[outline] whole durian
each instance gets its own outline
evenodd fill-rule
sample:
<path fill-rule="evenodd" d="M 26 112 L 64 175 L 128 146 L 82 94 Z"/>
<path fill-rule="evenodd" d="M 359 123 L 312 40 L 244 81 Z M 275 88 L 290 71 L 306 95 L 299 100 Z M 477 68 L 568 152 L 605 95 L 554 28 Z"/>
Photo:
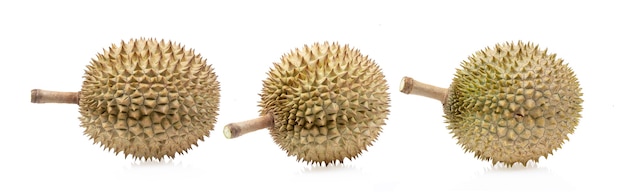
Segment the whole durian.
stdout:
<path fill-rule="evenodd" d="M 388 85 L 378 65 L 366 56 L 362 55 L 359 50 L 351 48 L 347 45 L 324 42 L 298 48 L 282 56 L 281 60 L 268 72 L 268 78 L 263 81 L 260 105 L 260 118 L 238 123 L 232 123 L 225 126 L 224 133 L 227 138 L 233 138 L 258 129 L 268 128 L 275 143 L 287 152 L 287 156 L 296 156 L 297 160 L 315 164 L 333 164 L 337 162 L 342 163 L 345 158 L 352 159 L 357 157 L 375 141 L 380 133 L 389 113 L 389 101 Z"/>
<path fill-rule="evenodd" d="M 209 135 L 214 126 L 218 112 L 220 93 L 219 83 L 213 69 L 199 54 L 195 54 L 193 50 L 169 41 L 141 38 L 121 42 L 119 46 L 114 44 L 102 53 L 98 53 L 85 70 L 83 83 L 80 92 L 57 92 L 35 89 L 31 93 L 31 102 L 36 103 L 73 103 L 79 105 L 81 127 L 85 127 L 84 134 L 106 149 L 113 150 L 117 155 L 120 151 L 126 156 L 131 155 L 136 159 L 162 159 L 166 156 L 171 158 L 188 150 Z"/>
<path fill-rule="evenodd" d="M 509 42 L 480 50 L 461 63 L 461 69 L 457 69 L 453 82 L 448 89 L 440 88 L 424 84 L 407 77 L 403 78 L 401 91 L 408 94 L 422 95 L 440 100 L 443 104 L 446 122 L 453 135 L 466 151 L 473 152 L 477 158 L 484 160 L 492 160 L 493 165 L 500 161 L 509 167 L 518 162 L 525 166 L 528 161 L 537 162 L 542 155 L 546 158 L 561 146 L 578 124 L 582 108 L 581 89 L 577 78 L 571 68 L 561 59 L 532 43 L 525 43 L 518 41 L 517 43 Z"/>

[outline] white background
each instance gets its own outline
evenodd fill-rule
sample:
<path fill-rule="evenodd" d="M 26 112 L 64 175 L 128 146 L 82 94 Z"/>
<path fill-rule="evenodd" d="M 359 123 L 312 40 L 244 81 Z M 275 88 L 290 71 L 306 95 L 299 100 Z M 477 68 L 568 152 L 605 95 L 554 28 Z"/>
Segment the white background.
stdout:
<path fill-rule="evenodd" d="M 333 194 L 337 193 L 414 194 L 430 191 L 465 191 L 469 193 L 499 192 L 516 193 L 560 191 L 624 193 L 624 108 L 623 93 L 626 47 L 626 8 L 621 1 L 438 1 L 431 3 L 416 1 L 231 1 L 199 1 L 1 1 L 0 6 L 0 56 L 3 111 L 0 143 L 0 194 L 73 194 L 219 194 L 240 192 L 282 194 Z M 81 131 L 77 104 L 30 104 L 30 89 L 37 88 L 64 91 L 79 91 L 84 69 L 95 54 L 115 43 L 137 37 L 149 37 L 175 41 L 195 50 L 213 64 L 222 88 L 222 97 L 216 130 L 206 139 L 187 153 L 162 162 L 145 162 L 128 159 L 95 145 Z M 445 127 L 441 105 L 435 100 L 402 94 L 398 89 L 402 75 L 447 88 L 459 63 L 474 52 L 497 43 L 518 40 L 534 42 L 563 58 L 576 72 L 584 93 L 583 116 L 575 132 L 565 144 L 551 156 L 527 167 L 508 168 L 475 159 L 471 153 L 464 153 Z M 228 123 L 258 116 L 261 84 L 273 62 L 292 49 L 318 41 L 335 41 L 358 48 L 381 66 L 390 86 L 391 113 L 377 142 L 358 158 L 341 166 L 319 167 L 298 162 L 274 144 L 266 129 L 232 140 L 224 139 L 221 128 Z"/>

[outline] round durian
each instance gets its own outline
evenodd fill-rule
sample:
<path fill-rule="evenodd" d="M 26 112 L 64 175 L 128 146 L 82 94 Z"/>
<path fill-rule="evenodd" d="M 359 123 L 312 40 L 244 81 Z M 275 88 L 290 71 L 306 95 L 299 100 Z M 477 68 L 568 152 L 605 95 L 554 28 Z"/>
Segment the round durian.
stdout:
<path fill-rule="evenodd" d="M 115 154 L 122 152 L 126 156 L 131 155 L 136 159 L 162 159 L 166 156 L 172 158 L 187 151 L 210 134 L 218 115 L 220 94 L 219 83 L 211 65 L 193 50 L 169 41 L 142 38 L 132 39 L 127 42 L 122 41 L 120 45 L 113 45 L 96 56 L 87 67 L 83 76 L 84 80 L 80 92 L 76 93 L 66 92 L 54 92 L 36 89 L 32 91 L 32 103 L 74 103 L 79 105 L 81 127 L 85 127 L 84 134 L 106 149 L 113 150 Z M 56 98 L 65 96 L 65 100 Z"/>
<path fill-rule="evenodd" d="M 478 51 L 461 63 L 461 68 L 457 70 L 450 87 L 446 89 L 429 86 L 405 76 L 400 91 L 410 94 L 422 95 L 438 99 L 443 103 L 445 122 L 453 135 L 466 152 L 473 152 L 478 159 L 491 160 L 493 164 L 500 162 L 508 166 L 518 163 L 525 165 L 529 161 L 537 162 L 541 156 L 546 158 L 562 146 L 568 135 L 573 133 L 581 117 L 582 105 L 582 92 L 577 78 L 573 70 L 563 60 L 534 44 L 520 42 L 508 42 Z"/>
<path fill-rule="evenodd" d="M 281 60 L 268 72 L 268 77 L 264 82 L 259 105 L 261 118 L 238 123 L 232 123 L 225 126 L 224 133 L 227 138 L 233 138 L 252 131 L 264 128 L 268 128 L 275 143 L 285 150 L 288 156 L 295 156 L 297 160 L 315 164 L 332 164 L 337 162 L 342 163 L 345 158 L 352 160 L 357 157 L 375 142 L 389 113 L 389 96 L 387 82 L 378 65 L 358 50 L 345 45 L 323 42 L 298 48 L 282 56 Z"/>

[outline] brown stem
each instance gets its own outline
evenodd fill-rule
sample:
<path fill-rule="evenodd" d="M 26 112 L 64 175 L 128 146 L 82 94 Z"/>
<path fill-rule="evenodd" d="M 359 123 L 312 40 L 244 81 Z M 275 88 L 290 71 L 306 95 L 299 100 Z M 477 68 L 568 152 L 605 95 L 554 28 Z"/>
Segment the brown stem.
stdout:
<path fill-rule="evenodd" d="M 31 90 L 31 103 L 60 103 L 75 104 L 79 104 L 79 92 L 65 92 L 51 91 L 39 89 L 35 89 Z"/>
<path fill-rule="evenodd" d="M 225 137 L 229 139 L 238 137 L 247 133 L 262 129 L 271 127 L 274 123 L 272 114 L 267 114 L 258 118 L 240 122 L 227 124 L 224 128 L 224 133 Z"/>
<path fill-rule="evenodd" d="M 405 77 L 402 78 L 400 87 L 400 91 L 403 93 L 408 94 L 424 96 L 438 100 L 442 103 L 445 103 L 445 99 L 447 98 L 448 89 L 434 86 L 417 81 L 410 77 Z"/>

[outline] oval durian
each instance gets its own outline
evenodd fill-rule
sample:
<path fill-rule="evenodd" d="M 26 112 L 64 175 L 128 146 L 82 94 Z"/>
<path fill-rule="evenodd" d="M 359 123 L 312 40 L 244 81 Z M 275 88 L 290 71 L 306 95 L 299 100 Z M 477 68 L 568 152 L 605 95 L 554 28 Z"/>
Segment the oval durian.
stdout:
<path fill-rule="evenodd" d="M 357 157 L 375 141 L 380 133 L 389 113 L 389 100 L 388 85 L 378 65 L 358 50 L 351 48 L 347 45 L 324 42 L 298 48 L 283 56 L 268 73 L 268 78 L 263 81 L 263 88 L 261 93 L 260 110 L 261 118 L 238 123 L 232 123 L 225 126 L 224 133 L 227 138 L 233 138 L 252 131 L 264 128 L 268 128 L 275 143 L 282 149 L 286 151 L 288 156 L 296 156 L 297 160 L 315 164 L 332 164 L 338 161 L 342 163 L 345 158 L 352 159 Z"/>
<path fill-rule="evenodd" d="M 532 43 L 524 43 L 520 41 L 516 43 L 508 42 L 478 51 L 461 63 L 461 68 L 457 70 L 449 89 L 439 88 L 420 83 L 409 77 L 403 79 L 401 91 L 408 94 L 422 95 L 440 100 L 443 104 L 445 121 L 454 136 L 465 151 L 473 152 L 478 159 L 491 160 L 493 164 L 501 162 L 508 166 L 518 163 L 525 165 L 529 161 L 537 162 L 541 156 L 546 157 L 559 149 L 578 124 L 582 109 L 582 93 L 578 80 L 573 71 L 563 60 Z"/>
<path fill-rule="evenodd" d="M 122 152 L 126 156 L 131 155 L 136 159 L 162 159 L 166 156 L 171 158 L 188 150 L 209 135 L 214 126 L 219 108 L 219 83 L 212 67 L 199 54 L 176 43 L 141 38 L 132 39 L 127 42 L 122 41 L 120 45 L 113 45 L 96 56 L 87 67 L 83 76 L 84 80 L 80 92 L 55 92 L 36 89 L 32 91 L 31 102 L 36 103 L 73 103 L 79 105 L 81 127 L 85 127 L 84 134 L 106 149 L 113 150 L 115 154 Z"/>

